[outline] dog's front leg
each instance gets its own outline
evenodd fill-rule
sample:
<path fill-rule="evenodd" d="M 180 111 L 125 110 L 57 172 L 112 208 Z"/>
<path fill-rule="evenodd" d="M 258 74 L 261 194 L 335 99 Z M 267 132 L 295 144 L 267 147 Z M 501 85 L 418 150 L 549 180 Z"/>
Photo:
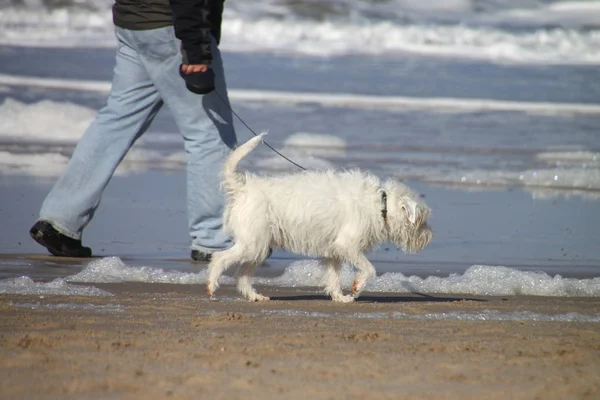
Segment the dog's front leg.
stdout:
<path fill-rule="evenodd" d="M 359 271 L 356 276 L 355 280 L 352 286 L 352 295 L 356 298 L 358 297 L 366 285 L 369 279 L 375 276 L 376 271 L 374 267 L 366 257 L 362 253 L 354 254 L 350 262 L 352 263 L 357 267 Z"/>
<path fill-rule="evenodd" d="M 339 302 L 346 303 L 354 301 L 354 297 L 350 295 L 344 296 L 341 288 L 340 281 L 340 273 L 342 266 L 341 260 L 337 259 L 325 259 L 324 261 L 327 269 L 326 271 L 325 282 L 326 286 L 325 289 L 325 293 L 330 296 L 334 302 Z"/>

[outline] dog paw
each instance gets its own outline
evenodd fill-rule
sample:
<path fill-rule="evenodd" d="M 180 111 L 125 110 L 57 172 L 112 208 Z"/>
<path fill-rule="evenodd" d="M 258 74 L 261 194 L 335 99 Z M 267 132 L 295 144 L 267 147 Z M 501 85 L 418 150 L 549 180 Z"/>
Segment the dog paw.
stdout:
<path fill-rule="evenodd" d="M 257 293 L 253 295 L 248 297 L 248 300 L 252 302 L 267 301 L 268 301 L 271 299 L 268 297 Z"/>
<path fill-rule="evenodd" d="M 356 298 L 351 295 L 339 295 L 335 296 L 332 296 L 332 300 L 335 302 L 344 303 L 349 303 L 354 301 L 355 299 Z"/>
<path fill-rule="evenodd" d="M 354 297 L 358 297 L 364 288 L 366 284 L 366 281 L 357 279 L 358 280 L 355 280 L 352 286 L 351 292 Z"/>
<path fill-rule="evenodd" d="M 213 297 L 215 292 L 218 287 L 218 285 L 214 284 L 210 281 L 207 281 L 206 290 L 207 294 L 209 297 Z"/>

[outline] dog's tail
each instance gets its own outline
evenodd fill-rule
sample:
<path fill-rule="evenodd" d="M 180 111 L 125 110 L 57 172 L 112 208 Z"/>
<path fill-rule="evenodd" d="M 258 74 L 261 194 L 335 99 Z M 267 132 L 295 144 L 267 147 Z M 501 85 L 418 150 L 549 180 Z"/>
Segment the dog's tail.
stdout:
<path fill-rule="evenodd" d="M 237 172 L 237 167 L 240 161 L 256 147 L 262 139 L 266 132 L 263 132 L 239 146 L 231 153 L 225 162 L 222 172 L 223 185 L 226 191 L 230 192 L 240 188 L 244 185 L 245 181 L 244 176 Z"/>

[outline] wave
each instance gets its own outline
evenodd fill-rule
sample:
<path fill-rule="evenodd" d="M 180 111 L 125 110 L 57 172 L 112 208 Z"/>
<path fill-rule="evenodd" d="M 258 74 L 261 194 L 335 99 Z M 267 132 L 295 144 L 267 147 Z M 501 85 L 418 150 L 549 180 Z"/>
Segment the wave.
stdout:
<path fill-rule="evenodd" d="M 359 94 L 300 92 L 260 90 L 228 89 L 228 96 L 233 100 L 296 105 L 304 103 L 315 103 L 323 106 L 342 107 L 371 108 L 390 110 L 434 110 L 438 112 L 514 111 L 542 115 L 564 115 L 583 114 L 596 115 L 600 114 L 600 105 L 585 103 L 536 102 L 526 101 L 510 101 L 483 99 L 429 97 L 385 96 Z M 36 88 L 87 91 L 108 94 L 111 86 L 111 81 L 100 81 L 34 77 L 0 74 L 0 85 L 23 86 Z M 4 108 L 2 112 L 8 115 L 7 106 L 19 107 L 11 102 L 0 106 Z"/>
<path fill-rule="evenodd" d="M 96 110 L 68 102 L 57 102 L 49 100 L 44 100 L 29 104 L 15 100 L 7 97 L 0 105 L 0 136 L 12 136 L 27 140 L 74 141 L 78 140 L 85 130 L 95 118 Z"/>
<path fill-rule="evenodd" d="M 473 1 L 461 0 L 422 2 L 415 0 L 392 0 L 385 2 L 327 1 L 288 1 L 276 0 L 253 2 L 229 0 L 224 17 L 222 46 L 224 50 L 244 52 L 270 52 L 325 56 L 353 54 L 384 55 L 414 53 L 456 58 L 481 59 L 503 63 L 600 64 L 600 3 L 579 1 L 546 3 L 534 1 Z M 98 4 L 82 1 L 67 7 L 30 8 L 14 5 L 4 8 L 0 14 L 0 43 L 23 46 L 94 47 L 115 45 L 110 7 L 111 2 L 105 1 Z"/>
<path fill-rule="evenodd" d="M 282 139 L 278 149 L 288 157 L 307 168 L 337 168 L 347 165 L 368 169 L 376 168 L 378 173 L 404 179 L 445 186 L 457 186 L 473 190 L 488 190 L 498 188 L 519 187 L 532 192 L 535 198 L 575 195 L 591 199 L 600 198 L 600 154 L 597 149 L 566 148 L 560 149 L 541 141 L 538 148 L 514 150 L 495 146 L 482 141 L 479 145 L 466 148 L 446 145 L 420 145 L 409 132 L 404 133 L 403 141 L 414 146 L 395 146 L 385 142 L 385 138 L 374 138 L 375 142 L 365 143 L 363 139 L 355 139 L 350 146 L 345 139 L 337 135 L 305 132 L 296 132 Z M 8 98 L 0 106 L 0 172 L 9 175 L 29 175 L 41 178 L 55 178 L 66 166 L 70 152 L 95 115 L 95 110 L 70 103 L 45 100 L 37 103 L 27 104 Z M 181 137 L 174 132 L 160 134 L 154 132 L 142 138 L 128 154 L 115 173 L 120 176 L 142 173 L 150 169 L 179 170 L 186 168 L 185 152 L 179 151 Z M 395 106 L 420 107 L 429 111 L 422 118 L 433 118 L 442 111 L 441 103 L 445 102 L 467 112 L 495 110 L 499 112 L 521 110 L 528 113 L 540 111 L 544 114 L 570 114 L 569 110 L 585 111 L 584 105 L 540 103 L 503 102 L 451 99 L 421 99 L 395 98 Z M 251 158 L 247 161 L 253 169 L 275 173 L 295 169 L 290 163 L 279 156 L 269 154 L 259 158 Z M 351 104 L 355 107 L 369 105 L 369 96 L 352 96 L 324 94 L 305 94 L 314 101 L 332 100 L 326 106 Z M 261 92 L 264 98 L 280 102 L 286 96 L 296 102 L 303 99 L 302 93 L 281 93 Z M 247 91 L 232 91 L 230 98 L 250 100 Z M 373 99 L 377 105 L 386 100 L 378 97 Z M 594 114 L 594 106 L 588 104 L 588 111 Z M 559 112 L 550 112 L 556 106 Z"/>
<path fill-rule="evenodd" d="M 410 53 L 433 56 L 485 60 L 500 63 L 553 64 L 572 64 L 583 65 L 600 63 L 600 31 L 596 30 L 581 32 L 560 27 L 521 32 L 507 31 L 493 26 L 445 25 L 414 24 L 410 25 L 397 25 L 386 21 L 361 25 L 346 23 L 303 21 L 282 21 L 267 19 L 252 21 L 233 17 L 224 27 L 224 50 L 247 52 L 266 51 L 282 53 L 294 53 L 316 56 L 346 55 L 350 54 L 387 55 Z"/>

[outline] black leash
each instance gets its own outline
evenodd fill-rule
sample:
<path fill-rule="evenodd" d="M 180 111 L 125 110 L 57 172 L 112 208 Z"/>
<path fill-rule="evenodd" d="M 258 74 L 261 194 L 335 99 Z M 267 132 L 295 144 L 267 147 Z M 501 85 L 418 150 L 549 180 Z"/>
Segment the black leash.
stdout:
<path fill-rule="evenodd" d="M 215 92 L 227 107 L 238 119 L 246 128 L 256 136 L 258 135 L 233 109 L 230 105 L 228 101 L 227 102 L 216 89 Z M 302 170 L 307 170 L 307 169 L 285 156 L 274 148 L 263 139 L 263 143 L 269 148 L 277 154 L 289 162 Z"/>

